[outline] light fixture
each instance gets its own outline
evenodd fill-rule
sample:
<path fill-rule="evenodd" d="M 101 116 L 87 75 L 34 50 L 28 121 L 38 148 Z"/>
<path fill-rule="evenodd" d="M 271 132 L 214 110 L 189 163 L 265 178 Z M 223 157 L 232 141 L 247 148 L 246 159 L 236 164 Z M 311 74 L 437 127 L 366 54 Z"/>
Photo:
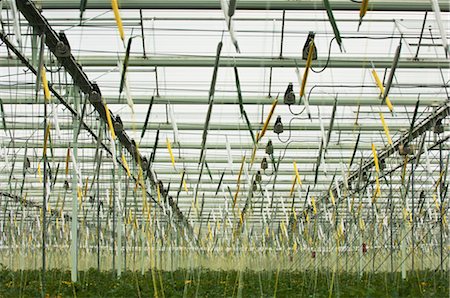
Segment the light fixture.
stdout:
<path fill-rule="evenodd" d="M 113 127 L 114 125 L 114 130 L 117 135 L 120 135 L 123 131 L 123 124 L 121 119 L 119 115 L 117 115 L 115 119 L 115 121 Z"/>
<path fill-rule="evenodd" d="M 385 169 L 386 165 L 385 161 L 384 159 L 380 159 L 379 162 L 379 166 L 381 171 Z"/>
<path fill-rule="evenodd" d="M 260 170 L 258 170 L 256 174 L 255 179 L 256 182 L 260 183 L 262 179 Z"/>
<path fill-rule="evenodd" d="M 316 32 L 310 31 L 308 35 L 307 39 L 303 48 L 302 57 L 303 60 L 307 60 L 311 42 L 314 41 L 315 33 Z M 317 50 L 315 44 L 313 46 L 312 60 L 317 60 Z"/>
<path fill-rule="evenodd" d="M 262 170 L 266 170 L 268 167 L 268 163 L 266 158 L 265 156 L 262 160 L 261 164 L 261 168 Z"/>
<path fill-rule="evenodd" d="M 275 123 L 274 128 L 274 133 L 278 134 L 283 133 L 283 125 L 281 120 L 281 116 L 278 116 Z"/>
<path fill-rule="evenodd" d="M 285 92 L 284 99 L 284 104 L 291 105 L 295 103 L 295 93 L 293 91 L 293 86 L 292 82 L 290 82 Z"/>
<path fill-rule="evenodd" d="M 438 119 L 440 120 L 437 120 L 433 129 L 434 133 L 438 134 L 442 134 L 444 132 L 444 128 L 442 124 L 442 119 Z"/>
<path fill-rule="evenodd" d="M 412 150 L 410 145 L 408 144 L 400 144 L 399 149 L 399 153 L 401 156 L 405 156 L 410 155 L 412 154 Z"/>
<path fill-rule="evenodd" d="M 266 154 L 271 155 L 273 154 L 273 145 L 271 140 L 269 140 L 266 146 Z"/>

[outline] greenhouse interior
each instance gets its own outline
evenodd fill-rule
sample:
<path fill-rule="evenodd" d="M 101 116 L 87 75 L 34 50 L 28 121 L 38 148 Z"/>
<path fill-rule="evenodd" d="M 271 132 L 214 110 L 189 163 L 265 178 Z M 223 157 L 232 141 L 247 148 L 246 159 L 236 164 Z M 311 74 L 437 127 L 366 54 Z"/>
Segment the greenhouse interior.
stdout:
<path fill-rule="evenodd" d="M 450 297 L 449 161 L 450 157 L 450 1 L 441 0 L 99 0 L 0 0 L 0 297 Z"/>

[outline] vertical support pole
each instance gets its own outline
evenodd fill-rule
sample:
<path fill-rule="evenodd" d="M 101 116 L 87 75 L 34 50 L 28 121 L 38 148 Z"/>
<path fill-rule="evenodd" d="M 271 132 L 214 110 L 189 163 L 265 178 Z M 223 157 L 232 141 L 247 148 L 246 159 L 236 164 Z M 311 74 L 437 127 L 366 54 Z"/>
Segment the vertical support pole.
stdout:
<path fill-rule="evenodd" d="M 415 255 L 414 257 L 415 251 L 415 205 L 414 198 L 415 200 L 414 178 L 415 180 L 414 173 L 414 163 L 415 162 L 411 161 L 411 190 L 412 210 L 412 219 L 411 238 L 412 245 L 411 262 L 411 270 L 414 271 L 414 267 Z"/>
<path fill-rule="evenodd" d="M 442 209 L 443 202 L 443 198 L 442 194 L 443 190 L 443 182 L 442 180 L 439 184 L 439 192 L 440 202 L 439 213 L 440 241 L 440 270 L 443 271 L 443 222 L 442 218 L 443 212 L 442 214 L 443 208 Z M 442 142 L 440 142 L 439 145 L 439 173 L 442 173 L 443 169 Z M 438 137 L 437 133 L 436 136 Z"/>
<path fill-rule="evenodd" d="M 114 164 L 113 165 L 113 171 L 112 175 L 113 179 L 112 184 L 113 184 L 112 197 L 112 270 L 115 274 L 116 268 L 116 193 L 115 189 L 116 185 L 115 181 L 116 177 L 116 168 Z M 113 160 L 116 156 L 112 156 Z M 112 139 L 111 142 L 115 142 Z M 112 145 L 115 146 L 115 144 Z"/>
<path fill-rule="evenodd" d="M 100 270 L 100 257 L 101 259 L 100 242 L 101 225 L 100 218 L 100 208 L 101 204 L 100 197 L 100 184 L 99 186 L 100 175 L 101 163 L 103 151 L 100 151 L 99 156 L 99 161 L 100 163 L 98 167 L 96 186 L 97 195 L 97 268 L 99 272 Z M 104 122 L 100 122 L 98 135 L 99 137 L 98 142 L 102 142 L 102 137 L 105 129 Z"/>
<path fill-rule="evenodd" d="M 389 175 L 390 180 L 389 183 L 389 190 L 390 210 L 390 264 L 391 262 L 390 267 L 392 277 L 394 277 L 394 259 L 393 255 L 394 251 L 393 229 L 393 221 L 394 205 L 392 193 L 392 172 L 390 172 Z"/>
<path fill-rule="evenodd" d="M 123 262 L 122 257 L 122 242 L 123 216 L 123 212 L 122 208 L 119 208 L 118 224 L 117 237 L 117 273 L 118 277 L 121 277 L 122 271 Z M 119 166 L 118 169 L 118 176 L 117 180 L 118 184 L 118 194 L 119 206 L 120 206 L 122 198 L 122 189 L 121 191 L 122 183 L 122 178 L 123 170 L 121 166 Z M 119 144 L 117 152 L 117 159 L 121 159 L 120 158 L 122 151 L 122 146 Z"/>
<path fill-rule="evenodd" d="M 128 211 L 127 206 L 128 186 L 128 178 L 126 175 L 125 180 L 125 189 L 124 208 L 124 214 L 123 218 L 124 224 L 124 265 L 123 267 L 125 272 L 127 269 L 127 244 L 128 246 L 127 239 L 127 231 L 128 233 L 127 227 L 127 223 L 126 223 Z"/>
<path fill-rule="evenodd" d="M 145 246 L 145 242 L 144 220 L 142 220 L 140 232 L 141 244 L 140 258 L 141 270 L 141 275 L 144 275 L 145 271 L 145 264 L 144 260 L 146 244 Z M 153 270 L 153 268 L 150 269 Z M 152 257 L 151 255 L 150 258 Z"/>
<path fill-rule="evenodd" d="M 97 268 L 99 272 L 100 270 L 100 234 L 101 230 L 100 223 L 100 188 L 99 184 L 100 174 L 100 170 L 97 176 L 97 178 L 96 185 L 97 183 Z M 102 129 L 102 125 L 100 125 L 100 130 Z"/>
<path fill-rule="evenodd" d="M 359 245 L 358 243 L 357 249 L 359 257 L 358 258 L 358 269 L 359 277 L 362 277 L 362 267 L 363 254 L 362 250 L 363 242 L 362 235 L 363 231 L 358 232 L 358 230 L 356 230 L 356 231 L 358 235 Z"/>
<path fill-rule="evenodd" d="M 47 209 L 47 161 L 46 152 L 44 150 L 43 155 L 44 170 L 43 179 L 43 191 L 42 214 L 43 212 L 42 221 L 42 296 L 45 297 L 46 293 L 46 247 L 47 219 L 46 217 Z M 48 99 L 44 98 L 44 135 L 46 134 L 47 126 L 47 100 Z M 41 71 L 40 69 L 37 71 Z"/>
<path fill-rule="evenodd" d="M 285 10 L 283 10 L 282 21 L 281 39 L 280 44 L 280 53 L 279 58 L 281 58 L 283 57 L 283 53 L 284 37 L 285 20 Z"/>
<path fill-rule="evenodd" d="M 72 282 L 77 282 L 78 258 L 78 180 L 76 166 L 72 161 L 72 218 L 71 229 L 72 239 L 70 251 L 71 251 L 71 278 Z M 77 134 L 78 130 L 79 122 L 76 116 L 73 116 L 73 133 L 72 152 L 74 160 L 77 160 L 77 142 L 78 138 Z M 79 112 L 79 102 L 78 98 L 79 94 L 77 86 L 73 88 L 73 103 L 77 112 Z"/>
<path fill-rule="evenodd" d="M 401 263 L 401 271 L 402 279 L 406 280 L 406 257 L 407 257 L 406 253 L 405 240 L 406 242 L 405 238 L 404 240 L 406 232 L 405 231 L 405 226 L 404 222 L 402 222 L 401 227 L 401 233 L 400 237 L 401 257 L 400 259 Z"/>

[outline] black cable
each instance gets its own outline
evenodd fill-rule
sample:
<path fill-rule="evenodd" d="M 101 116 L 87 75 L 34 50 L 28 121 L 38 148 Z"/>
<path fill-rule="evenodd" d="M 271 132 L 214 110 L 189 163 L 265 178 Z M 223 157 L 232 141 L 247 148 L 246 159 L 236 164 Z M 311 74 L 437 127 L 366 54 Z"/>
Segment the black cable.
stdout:
<path fill-rule="evenodd" d="M 289 105 L 289 110 L 292 115 L 296 116 L 300 115 L 305 111 L 306 107 L 305 107 L 298 113 L 294 113 L 291 108 L 291 105 Z"/>
<path fill-rule="evenodd" d="M 293 117 L 289 122 L 288 130 L 289 132 L 289 137 L 284 141 L 280 138 L 280 134 L 277 134 L 278 140 L 283 143 L 287 143 L 291 138 L 291 131 L 292 133 L 291 126 L 292 122 L 294 119 L 301 120 L 302 120 L 301 118 L 297 117 Z M 304 108 L 302 112 L 306 109 Z"/>
<path fill-rule="evenodd" d="M 329 47 L 327 60 L 324 67 L 320 70 L 313 70 L 315 69 L 311 66 L 310 68 L 312 72 L 313 71 L 315 73 L 320 73 L 324 71 L 328 66 L 330 60 L 331 50 L 332 45 L 333 41 L 337 38 L 335 37 L 333 37 L 330 42 Z"/>

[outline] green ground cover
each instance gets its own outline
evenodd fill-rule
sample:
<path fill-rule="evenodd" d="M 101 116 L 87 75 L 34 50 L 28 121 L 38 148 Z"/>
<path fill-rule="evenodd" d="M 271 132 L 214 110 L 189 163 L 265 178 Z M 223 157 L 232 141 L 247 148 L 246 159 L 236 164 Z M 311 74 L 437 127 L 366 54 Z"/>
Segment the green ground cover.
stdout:
<path fill-rule="evenodd" d="M 400 274 L 380 273 L 359 275 L 340 272 L 323 272 L 305 271 L 301 272 L 281 271 L 214 271 L 203 269 L 177 270 L 172 272 L 166 271 L 148 271 L 143 275 L 138 272 L 126 271 L 118 279 L 113 272 L 92 270 L 79 272 L 79 281 L 75 283 L 70 282 L 70 271 L 50 270 L 46 275 L 46 292 L 48 297 L 153 297 L 156 289 L 159 297 L 232 297 L 236 296 L 253 297 L 329 297 L 331 292 L 331 297 L 449 297 L 449 281 L 447 272 L 418 271 L 409 273 L 406 280 L 401 279 Z M 12 271 L 4 269 L 0 271 L 0 297 L 41 297 L 41 271 L 28 270 L 24 271 Z"/>

